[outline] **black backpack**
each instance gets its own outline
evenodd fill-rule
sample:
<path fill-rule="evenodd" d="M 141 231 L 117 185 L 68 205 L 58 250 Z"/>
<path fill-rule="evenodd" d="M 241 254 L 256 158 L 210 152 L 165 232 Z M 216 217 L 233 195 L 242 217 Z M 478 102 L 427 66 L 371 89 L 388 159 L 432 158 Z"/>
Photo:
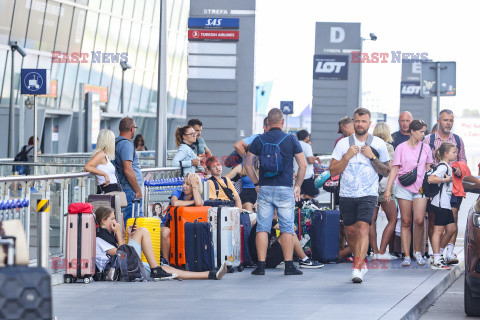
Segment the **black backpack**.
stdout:
<path fill-rule="evenodd" d="M 125 244 L 118 247 L 117 252 L 117 259 L 118 265 L 120 269 L 120 281 L 126 281 L 126 282 L 147 280 L 145 268 L 140 258 L 134 249 L 135 248 Z"/>
<path fill-rule="evenodd" d="M 443 186 L 443 183 L 438 184 L 434 184 L 428 183 L 428 179 L 437 169 L 440 165 L 446 165 L 445 163 L 441 162 L 435 166 L 431 166 L 430 170 L 429 170 L 425 173 L 422 185 L 423 195 L 428 198 L 432 198 L 436 196 L 440 191 Z"/>
<path fill-rule="evenodd" d="M 28 145 L 24 145 L 26 146 L 23 146 L 20 152 L 15 156 L 14 161 L 17 162 L 27 162 L 28 160 L 28 153 L 35 147 L 33 146 L 32 146 L 28 149 L 27 150 Z M 19 174 L 29 174 L 29 167 L 25 166 L 18 165 L 14 165 L 12 169 L 14 171 L 18 171 Z"/>

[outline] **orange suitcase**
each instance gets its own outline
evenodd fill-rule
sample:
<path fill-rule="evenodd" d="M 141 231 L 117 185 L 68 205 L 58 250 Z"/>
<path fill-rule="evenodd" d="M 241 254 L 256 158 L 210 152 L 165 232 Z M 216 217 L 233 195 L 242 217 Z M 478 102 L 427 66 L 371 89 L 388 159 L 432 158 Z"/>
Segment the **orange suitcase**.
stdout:
<path fill-rule="evenodd" d="M 207 222 L 209 206 L 204 206 L 200 207 L 170 207 L 170 213 L 172 217 L 170 224 L 170 235 L 171 233 L 170 242 L 170 263 L 178 267 L 184 267 L 186 263 L 185 252 L 185 239 L 184 224 L 187 222 Z"/>

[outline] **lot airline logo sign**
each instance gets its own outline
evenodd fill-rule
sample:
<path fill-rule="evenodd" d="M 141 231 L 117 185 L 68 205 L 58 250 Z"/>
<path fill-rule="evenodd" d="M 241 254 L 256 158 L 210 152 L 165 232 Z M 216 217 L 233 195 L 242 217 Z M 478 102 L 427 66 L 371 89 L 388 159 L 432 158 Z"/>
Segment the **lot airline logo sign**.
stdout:
<path fill-rule="evenodd" d="M 315 55 L 314 58 L 313 75 L 313 79 L 320 80 L 348 80 L 348 64 L 349 56 L 345 55 Z"/>

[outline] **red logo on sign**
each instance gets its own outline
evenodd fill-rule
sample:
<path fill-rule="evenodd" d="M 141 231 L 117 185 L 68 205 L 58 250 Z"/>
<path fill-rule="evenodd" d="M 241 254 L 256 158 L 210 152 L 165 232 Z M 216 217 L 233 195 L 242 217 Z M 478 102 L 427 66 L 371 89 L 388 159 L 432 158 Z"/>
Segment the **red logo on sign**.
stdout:
<path fill-rule="evenodd" d="M 228 41 L 238 41 L 239 37 L 239 30 L 189 30 L 188 35 L 190 40 L 198 40 L 223 41 L 221 40 Z"/>

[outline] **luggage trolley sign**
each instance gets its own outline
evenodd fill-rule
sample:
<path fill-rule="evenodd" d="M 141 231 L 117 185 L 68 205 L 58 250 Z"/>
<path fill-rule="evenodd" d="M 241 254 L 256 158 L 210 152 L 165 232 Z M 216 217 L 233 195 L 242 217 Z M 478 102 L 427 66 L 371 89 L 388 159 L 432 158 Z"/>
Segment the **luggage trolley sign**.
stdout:
<path fill-rule="evenodd" d="M 46 69 L 21 69 L 21 94 L 36 95 L 46 95 L 50 94 L 50 83 L 49 74 Z"/>

